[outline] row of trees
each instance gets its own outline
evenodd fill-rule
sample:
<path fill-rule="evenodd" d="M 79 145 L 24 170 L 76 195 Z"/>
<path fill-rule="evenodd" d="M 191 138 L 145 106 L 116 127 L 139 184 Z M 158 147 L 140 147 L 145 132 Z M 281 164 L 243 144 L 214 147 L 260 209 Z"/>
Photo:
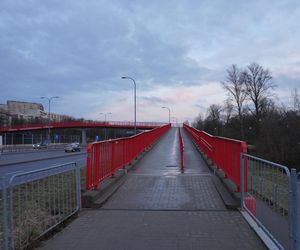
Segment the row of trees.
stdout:
<path fill-rule="evenodd" d="M 300 98 L 296 88 L 291 93 L 292 104 L 288 107 L 282 104 L 276 105 L 274 101 L 276 85 L 272 81 L 272 76 L 269 70 L 256 63 L 253 63 L 242 69 L 235 65 L 228 68 L 226 78 L 221 84 L 228 94 L 228 98 L 223 105 L 213 104 L 208 108 L 206 117 L 199 116 L 195 119 L 194 126 L 211 134 L 215 135 L 228 137 L 246 141 L 249 146 L 249 152 L 263 158 L 300 169 Z"/>

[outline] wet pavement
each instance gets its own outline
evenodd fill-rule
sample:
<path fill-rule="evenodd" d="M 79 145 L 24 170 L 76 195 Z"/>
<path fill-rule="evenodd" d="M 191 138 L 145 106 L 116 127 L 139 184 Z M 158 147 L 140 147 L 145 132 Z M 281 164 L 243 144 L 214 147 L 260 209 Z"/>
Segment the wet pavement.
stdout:
<path fill-rule="evenodd" d="M 266 249 L 266 248 L 238 211 L 227 210 L 212 180 L 212 175 L 194 146 L 185 133 L 183 133 L 185 146 L 185 174 L 180 172 L 178 131 L 173 127 L 128 173 L 127 180 L 109 200 L 100 209 L 83 211 L 78 218 L 65 229 L 43 244 L 42 249 L 142 249 L 255 249 Z"/>

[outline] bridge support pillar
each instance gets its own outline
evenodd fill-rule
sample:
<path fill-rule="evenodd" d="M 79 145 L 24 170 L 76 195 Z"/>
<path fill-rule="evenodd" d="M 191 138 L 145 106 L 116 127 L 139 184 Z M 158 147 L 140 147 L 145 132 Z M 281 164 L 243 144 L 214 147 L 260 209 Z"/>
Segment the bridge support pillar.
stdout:
<path fill-rule="evenodd" d="M 87 143 L 86 140 L 86 129 L 82 129 L 81 131 L 82 133 L 81 140 L 82 138 L 81 143 L 84 147 Z"/>

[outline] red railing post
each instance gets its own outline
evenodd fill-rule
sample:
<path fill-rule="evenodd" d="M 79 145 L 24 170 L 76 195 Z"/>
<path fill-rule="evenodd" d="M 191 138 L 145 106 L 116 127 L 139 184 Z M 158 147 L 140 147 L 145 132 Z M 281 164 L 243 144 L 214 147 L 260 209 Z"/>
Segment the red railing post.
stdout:
<path fill-rule="evenodd" d="M 184 146 L 183 139 L 180 128 L 178 127 L 179 138 L 180 148 L 180 168 L 182 173 L 184 173 Z"/>
<path fill-rule="evenodd" d="M 89 145 L 87 148 L 87 155 L 86 172 L 86 190 L 90 190 L 92 187 L 92 170 L 91 153 L 91 148 L 93 148 Z"/>
<path fill-rule="evenodd" d="M 115 145 L 116 141 L 112 141 L 111 144 L 111 170 L 110 168 L 111 177 L 114 178 L 115 176 L 115 161 L 116 163 L 115 154 Z"/>

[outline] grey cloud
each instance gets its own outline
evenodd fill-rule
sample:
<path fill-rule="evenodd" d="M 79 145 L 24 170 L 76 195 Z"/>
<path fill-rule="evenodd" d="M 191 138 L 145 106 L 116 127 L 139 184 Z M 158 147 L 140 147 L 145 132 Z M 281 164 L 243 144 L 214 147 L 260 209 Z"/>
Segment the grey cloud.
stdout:
<path fill-rule="evenodd" d="M 187 49 L 180 45 L 172 45 L 162 40 L 158 32 L 151 31 L 142 23 L 128 21 L 126 13 L 108 4 L 104 5 L 93 2 L 89 6 L 76 4 L 70 9 L 66 6 L 50 6 L 45 3 L 36 2 L 36 7 L 31 9 L 16 5 L 16 11 L 8 7 L 2 20 L 6 21 L 1 29 L 4 38 L 0 40 L 2 58 L 6 58 L 1 63 L 1 71 L 4 81 L 9 81 L 16 86 L 22 82 L 41 87 L 49 85 L 61 92 L 72 91 L 72 89 L 88 91 L 92 88 L 113 89 L 128 88 L 119 83 L 119 76 L 126 74 L 136 76 L 143 85 L 151 81 L 151 85 L 159 83 L 174 84 L 183 81 L 195 82 L 202 69 L 194 62 L 186 57 Z M 8 73 L 14 68 L 15 74 Z"/>
<path fill-rule="evenodd" d="M 0 103 L 10 99 L 30 100 L 35 101 L 40 96 L 46 94 L 63 96 L 67 99 L 98 92 L 101 99 L 110 101 L 109 94 L 133 88 L 119 77 L 126 75 L 136 78 L 138 89 L 150 90 L 159 85 L 169 86 L 182 85 L 197 85 L 204 84 L 208 81 L 219 81 L 223 79 L 226 67 L 232 63 L 246 64 L 250 61 L 273 63 L 273 58 L 269 59 L 274 53 L 275 49 L 284 54 L 287 47 L 293 47 L 296 52 L 299 47 L 298 43 L 299 31 L 298 27 L 299 7 L 298 1 L 277 1 L 271 5 L 267 4 L 269 12 L 265 13 L 264 4 L 259 1 L 238 2 L 217 0 L 193 1 L 147 1 L 93 0 L 86 2 L 78 1 L 38 0 L 26 1 L 4 0 L 0 3 L 0 77 L 1 90 Z M 142 99 L 147 102 L 159 103 L 163 101 L 150 96 Z M 300 82 L 296 80 L 284 80 L 289 86 Z M 271 23 L 277 24 L 281 32 L 271 27 Z M 281 38 L 280 43 L 273 43 Z M 289 35 L 292 31 L 294 36 Z"/>
<path fill-rule="evenodd" d="M 167 103 L 167 99 L 166 101 L 165 99 L 153 96 L 143 96 L 138 98 L 145 104 L 150 105 L 162 105 L 166 103 Z"/>

